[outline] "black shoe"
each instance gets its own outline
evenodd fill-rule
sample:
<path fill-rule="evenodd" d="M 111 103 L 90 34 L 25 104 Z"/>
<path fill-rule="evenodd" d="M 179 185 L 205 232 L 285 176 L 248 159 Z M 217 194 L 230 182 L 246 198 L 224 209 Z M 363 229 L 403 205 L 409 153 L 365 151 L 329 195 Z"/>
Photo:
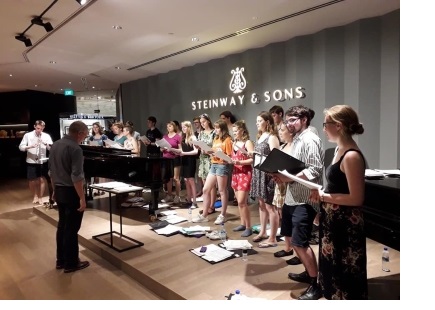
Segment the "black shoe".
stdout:
<path fill-rule="evenodd" d="M 296 256 L 286 261 L 287 264 L 290 265 L 297 265 L 302 264 L 302 263 L 299 258 L 299 257 Z"/>
<path fill-rule="evenodd" d="M 310 285 L 304 293 L 299 297 L 298 296 L 298 300 L 317 300 L 321 298 L 322 296 L 322 294 L 319 286 L 317 285 Z"/>
<path fill-rule="evenodd" d="M 299 274 L 293 273 L 289 273 L 288 275 L 289 279 L 291 279 L 297 282 L 307 283 L 309 284 L 311 283 L 311 279 L 307 272 L 308 271 L 305 271 Z"/>
<path fill-rule="evenodd" d="M 294 252 L 292 248 L 291 250 L 287 252 L 288 251 L 282 250 L 274 253 L 275 258 L 276 257 L 282 257 L 289 256 L 293 255 L 293 251 Z"/>
<path fill-rule="evenodd" d="M 79 261 L 79 264 L 78 262 L 77 266 L 70 268 L 66 268 L 64 269 L 64 273 L 69 273 L 77 271 L 88 267 L 91 264 L 87 261 Z"/>

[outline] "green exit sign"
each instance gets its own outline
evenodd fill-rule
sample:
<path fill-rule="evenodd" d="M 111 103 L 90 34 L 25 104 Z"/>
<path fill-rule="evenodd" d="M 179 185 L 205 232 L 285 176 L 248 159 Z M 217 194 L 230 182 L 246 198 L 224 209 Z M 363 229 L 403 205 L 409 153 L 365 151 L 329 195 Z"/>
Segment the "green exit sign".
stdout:
<path fill-rule="evenodd" d="M 72 96 L 74 95 L 74 91 L 71 89 L 65 89 L 64 91 L 64 95 L 67 96 Z"/>

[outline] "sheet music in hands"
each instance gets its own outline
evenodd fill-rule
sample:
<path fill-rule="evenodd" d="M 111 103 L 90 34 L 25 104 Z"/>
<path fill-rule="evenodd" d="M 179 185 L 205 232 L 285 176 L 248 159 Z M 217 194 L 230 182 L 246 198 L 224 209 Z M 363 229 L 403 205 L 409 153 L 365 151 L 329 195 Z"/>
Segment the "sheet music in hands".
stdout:
<path fill-rule="evenodd" d="M 311 189 L 321 189 L 322 187 L 323 186 L 306 180 L 298 177 L 289 173 L 285 170 L 279 170 L 278 172 L 283 175 Z"/>
<path fill-rule="evenodd" d="M 98 141 L 89 141 L 89 145 L 92 146 L 99 146 L 99 145 Z"/>
<path fill-rule="evenodd" d="M 148 144 L 152 142 L 144 135 L 142 136 L 140 136 L 140 140 L 145 144 Z"/>
<path fill-rule="evenodd" d="M 256 167 L 262 164 L 265 160 L 267 156 L 260 154 L 262 153 L 255 152 L 253 153 L 254 157 L 253 167 Z"/>
<path fill-rule="evenodd" d="M 249 155 L 247 151 L 243 148 L 238 147 L 234 142 L 233 148 L 235 151 L 240 150 L 241 153 L 245 155 Z"/>
<path fill-rule="evenodd" d="M 204 142 L 199 140 L 194 140 L 196 141 L 192 141 L 192 145 L 193 144 L 198 147 L 205 152 L 213 152 L 213 149 Z"/>
<path fill-rule="evenodd" d="M 218 151 L 213 154 L 214 156 L 219 158 L 229 163 L 232 163 L 232 159 L 228 155 L 221 151 Z"/>
<path fill-rule="evenodd" d="M 167 148 L 169 151 L 172 147 L 167 140 L 163 139 L 159 139 L 161 140 L 156 140 L 155 144 L 159 147 L 162 148 Z"/>
<path fill-rule="evenodd" d="M 114 141 L 110 139 L 106 139 L 105 141 L 104 139 L 105 144 L 111 147 L 112 148 L 123 149 L 123 146 L 119 144 L 120 143 Z"/>

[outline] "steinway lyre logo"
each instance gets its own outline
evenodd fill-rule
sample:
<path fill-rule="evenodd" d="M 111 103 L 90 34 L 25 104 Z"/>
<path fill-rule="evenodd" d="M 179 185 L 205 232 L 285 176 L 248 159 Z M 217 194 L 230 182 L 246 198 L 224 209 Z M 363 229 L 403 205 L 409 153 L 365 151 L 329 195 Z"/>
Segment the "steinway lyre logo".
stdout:
<path fill-rule="evenodd" d="M 243 76 L 244 68 L 240 68 L 238 67 L 235 69 L 231 70 L 232 76 L 229 86 L 230 90 L 235 94 L 241 93 L 245 88 L 247 83 L 245 77 Z"/>

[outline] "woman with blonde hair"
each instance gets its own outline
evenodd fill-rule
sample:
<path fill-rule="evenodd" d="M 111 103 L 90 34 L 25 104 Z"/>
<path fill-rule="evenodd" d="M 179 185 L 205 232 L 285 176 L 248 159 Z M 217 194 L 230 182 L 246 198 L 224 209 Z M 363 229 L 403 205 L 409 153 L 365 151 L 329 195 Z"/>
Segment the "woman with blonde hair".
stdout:
<path fill-rule="evenodd" d="M 184 121 L 181 123 L 182 133 L 181 151 L 180 153 L 182 165 L 181 170 L 181 175 L 185 180 L 187 196 L 187 203 L 192 207 L 197 207 L 196 198 L 196 188 L 195 179 L 196 169 L 196 165 L 198 150 L 192 142 L 197 141 L 190 121 Z"/>
<path fill-rule="evenodd" d="M 132 126 L 126 125 L 123 129 L 123 133 L 126 138 L 126 139 L 124 142 L 124 149 L 129 150 L 134 154 L 139 154 L 139 146 L 137 140 L 133 135 L 135 131 L 134 130 Z"/>
<path fill-rule="evenodd" d="M 239 120 L 232 125 L 234 139 L 233 150 L 231 154 L 231 158 L 234 164 L 232 176 L 232 182 L 231 184 L 236 196 L 241 220 L 241 224 L 233 229 L 233 231 L 244 231 L 241 235 L 243 238 L 252 235 L 251 220 L 250 212 L 248 204 L 248 195 L 251 187 L 252 171 L 252 165 L 253 159 L 248 156 L 249 152 L 253 152 L 254 148 L 254 144 L 249 138 L 249 133 L 246 124 L 244 120 Z"/>
<path fill-rule="evenodd" d="M 312 190 L 310 198 L 313 202 L 321 202 L 320 215 L 319 244 L 319 282 L 323 295 L 327 299 L 348 299 L 359 300 L 368 298 L 366 238 L 364 230 L 364 221 L 362 208 L 365 195 L 365 158 L 352 135 L 364 133 L 363 125 L 359 121 L 358 114 L 348 105 L 336 105 L 324 111 L 324 116 L 323 130 L 329 142 L 336 143 L 337 145 L 332 163 L 326 170 L 326 184 L 324 190 Z"/>

